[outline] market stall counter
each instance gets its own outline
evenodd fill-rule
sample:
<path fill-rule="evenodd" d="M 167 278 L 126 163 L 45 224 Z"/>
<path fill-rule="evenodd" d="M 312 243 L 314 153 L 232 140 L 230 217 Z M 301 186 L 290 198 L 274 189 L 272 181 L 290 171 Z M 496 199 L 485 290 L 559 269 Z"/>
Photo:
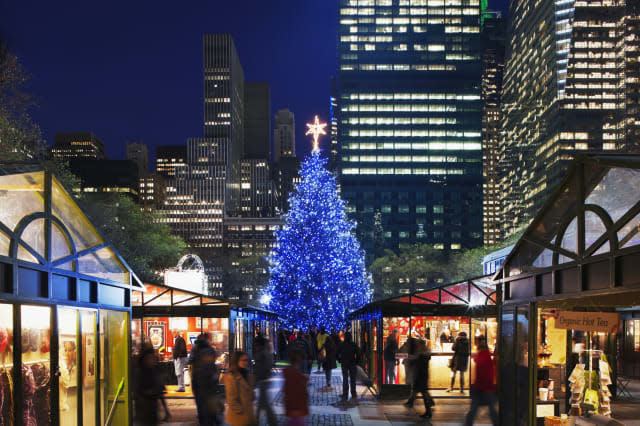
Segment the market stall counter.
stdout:
<path fill-rule="evenodd" d="M 400 398 L 408 395 L 412 378 L 410 360 L 415 339 L 425 340 L 431 354 L 429 374 L 429 388 L 436 391 L 431 396 L 438 397 L 468 397 L 472 366 L 471 355 L 476 351 L 476 339 L 481 336 L 485 337 L 492 352 L 496 349 L 498 326 L 497 322 L 496 289 L 488 276 L 446 284 L 424 291 L 371 303 L 353 312 L 350 316 L 354 338 L 364 354 L 365 367 L 381 398 Z M 452 387 L 452 375 L 456 382 Z"/>
<path fill-rule="evenodd" d="M 214 298 L 199 293 L 182 290 L 162 285 L 145 284 L 146 292 L 134 292 L 133 301 L 132 339 L 136 350 L 140 348 L 143 341 L 152 345 L 158 352 L 160 359 L 160 369 L 164 372 L 163 382 L 167 385 L 176 385 L 177 381 L 173 364 L 174 339 L 179 335 L 185 340 L 188 354 L 196 339 L 203 333 L 208 333 L 211 344 L 218 356 L 216 362 L 219 369 L 223 372 L 228 366 L 230 352 L 242 350 L 251 354 L 254 337 L 260 332 L 273 342 L 277 326 L 277 315 L 262 309 L 237 302 Z"/>

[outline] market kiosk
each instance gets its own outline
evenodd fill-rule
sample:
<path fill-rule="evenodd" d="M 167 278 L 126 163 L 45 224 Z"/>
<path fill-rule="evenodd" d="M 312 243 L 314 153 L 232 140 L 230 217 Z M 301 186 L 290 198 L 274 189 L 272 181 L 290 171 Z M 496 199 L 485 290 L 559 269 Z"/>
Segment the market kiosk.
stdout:
<path fill-rule="evenodd" d="M 350 316 L 354 338 L 365 356 L 365 366 L 381 398 L 396 398 L 408 395 L 410 387 L 407 383 L 407 340 L 411 337 L 425 340 L 432 353 L 430 365 L 430 388 L 434 397 L 455 397 L 468 396 L 469 374 L 465 376 L 465 393 L 456 392 L 450 393 L 439 392 L 449 387 L 451 374 L 449 362 L 453 355 L 452 346 L 458 334 L 463 331 L 470 338 L 471 350 L 475 351 L 475 339 L 481 335 L 486 337 L 492 351 L 496 349 L 498 325 L 495 286 L 489 276 L 447 284 L 424 291 L 370 303 L 354 312 Z M 393 374 L 387 375 L 384 359 L 384 349 L 387 343 L 387 339 L 393 330 L 397 330 L 399 351 L 396 355 L 396 365 L 388 367 L 394 368 Z M 458 378 L 455 386 L 459 386 Z"/>
<path fill-rule="evenodd" d="M 640 405 L 632 405 L 616 412 L 616 398 L 622 397 L 622 389 L 627 381 L 638 377 L 637 361 L 640 350 L 640 331 L 636 332 L 640 306 L 640 158 L 632 156 L 600 155 L 580 157 L 573 162 L 565 179 L 527 229 L 494 279 L 501 284 L 503 297 L 500 309 L 500 408 L 502 424 L 544 424 L 545 420 L 559 424 L 570 421 L 559 417 L 584 415 L 585 402 L 594 406 L 599 414 L 620 420 L 640 418 Z"/>
<path fill-rule="evenodd" d="M 174 384 L 176 378 L 171 366 L 174 337 L 176 333 L 180 333 L 186 342 L 188 352 L 197 336 L 204 332 L 208 332 L 212 340 L 212 344 L 218 355 L 217 363 L 220 369 L 228 368 L 229 354 L 234 351 L 244 351 L 251 354 L 254 337 L 260 332 L 273 342 L 276 334 L 277 315 L 258 308 L 237 302 L 214 298 L 197 293 L 161 285 L 145 284 L 146 292 L 134 292 L 132 303 L 133 307 L 132 334 L 135 348 L 143 341 L 147 341 L 158 351 L 161 363 L 166 363 L 166 384 Z"/>
<path fill-rule="evenodd" d="M 143 290 L 142 286 L 125 262 L 97 230 L 56 178 L 36 165 L 0 165 L 0 425 L 131 425 L 130 370 L 129 366 L 131 294 L 133 289 Z"/>

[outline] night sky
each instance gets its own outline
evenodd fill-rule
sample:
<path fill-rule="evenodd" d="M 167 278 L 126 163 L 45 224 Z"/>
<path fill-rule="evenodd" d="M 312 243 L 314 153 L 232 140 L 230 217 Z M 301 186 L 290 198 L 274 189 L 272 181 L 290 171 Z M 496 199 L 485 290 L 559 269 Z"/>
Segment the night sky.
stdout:
<path fill-rule="evenodd" d="M 138 0 L 97 2 L 69 0 L 60 1 L 0 0 L 0 34 L 32 77 L 29 89 L 37 97 L 39 105 L 31 112 L 50 144 L 56 131 L 92 131 L 105 142 L 110 158 L 124 158 L 126 140 L 137 140 L 148 144 L 152 157 L 156 145 L 185 144 L 187 138 L 203 136 L 202 33 L 232 33 L 247 81 L 265 81 L 270 84 L 272 114 L 285 106 L 295 112 L 297 152 L 299 157 L 311 149 L 304 123 L 311 121 L 315 113 L 327 120 L 330 77 L 336 74 L 336 54 L 337 0 L 192 0 L 176 2 Z M 489 6 L 505 11 L 507 0 L 490 0 Z"/>

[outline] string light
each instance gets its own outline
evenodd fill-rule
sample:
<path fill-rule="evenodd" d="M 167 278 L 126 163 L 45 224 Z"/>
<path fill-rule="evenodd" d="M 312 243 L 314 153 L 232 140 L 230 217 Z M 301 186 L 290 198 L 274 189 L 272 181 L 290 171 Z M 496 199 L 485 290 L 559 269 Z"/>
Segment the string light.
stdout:
<path fill-rule="evenodd" d="M 304 135 L 313 135 L 313 151 L 319 150 L 319 146 L 318 141 L 320 135 L 325 135 L 327 134 L 325 130 L 327 123 L 320 123 L 317 114 L 315 117 L 314 123 L 307 123 L 308 130 Z"/>

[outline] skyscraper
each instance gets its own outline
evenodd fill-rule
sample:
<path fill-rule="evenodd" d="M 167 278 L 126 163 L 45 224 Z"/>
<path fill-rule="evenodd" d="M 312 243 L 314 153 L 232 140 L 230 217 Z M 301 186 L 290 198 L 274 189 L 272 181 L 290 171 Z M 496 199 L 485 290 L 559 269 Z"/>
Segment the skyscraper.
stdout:
<path fill-rule="evenodd" d="M 278 163 L 282 157 L 295 157 L 295 127 L 294 114 L 287 109 L 280 109 L 276 114 L 274 118 L 274 162 Z"/>
<path fill-rule="evenodd" d="M 269 84 L 261 82 L 245 82 L 245 98 L 244 103 L 245 109 L 244 124 L 245 122 L 244 139 L 244 158 L 251 159 L 263 159 L 270 163 L 271 159 L 271 124 L 270 91 Z"/>
<path fill-rule="evenodd" d="M 55 160 L 66 161 L 74 159 L 92 159 L 97 160 L 106 158 L 105 149 L 105 145 L 97 136 L 90 132 L 57 132 L 54 137 L 54 144 L 50 151 L 51 158 Z"/>
<path fill-rule="evenodd" d="M 331 83 L 329 105 L 329 138 L 330 142 L 329 151 L 329 170 L 337 174 L 339 165 L 338 156 L 338 151 L 339 147 L 338 142 L 338 102 L 337 83 L 335 78 L 331 76 Z"/>
<path fill-rule="evenodd" d="M 170 178 L 175 176 L 175 171 L 177 167 L 184 166 L 186 163 L 187 152 L 186 151 L 186 146 L 182 145 L 170 145 L 165 146 L 156 146 L 156 172 L 163 176 L 165 178 Z"/>
<path fill-rule="evenodd" d="M 593 151 L 630 152 L 639 150 L 640 122 L 636 119 L 639 112 L 638 103 L 640 39 L 637 35 L 639 18 L 638 1 L 612 0 L 512 0 L 510 6 L 511 19 L 504 75 L 502 107 L 504 138 L 500 148 L 501 199 L 503 233 L 507 236 L 526 225 L 564 176 L 568 160 L 578 153 Z"/>
<path fill-rule="evenodd" d="M 505 34 L 505 23 L 499 12 L 482 11 L 482 107 L 483 141 L 483 232 L 485 245 L 493 245 L 501 241 L 500 202 L 500 184 L 498 166 L 501 120 L 500 100 L 502 92 L 502 79 L 504 66 Z"/>
<path fill-rule="evenodd" d="M 126 147 L 126 159 L 130 160 L 135 162 L 138 168 L 138 174 L 140 178 L 145 178 L 148 174 L 148 150 L 147 145 L 143 143 L 133 142 L 127 142 Z"/>
<path fill-rule="evenodd" d="M 480 55 L 480 0 L 339 0 L 339 119 L 338 132 L 342 195 L 359 224 L 358 232 L 364 247 L 371 253 L 374 239 L 374 214 L 381 211 L 384 246 L 390 248 L 416 243 L 428 243 L 439 249 L 448 250 L 473 247 L 482 244 L 481 60 Z"/>

